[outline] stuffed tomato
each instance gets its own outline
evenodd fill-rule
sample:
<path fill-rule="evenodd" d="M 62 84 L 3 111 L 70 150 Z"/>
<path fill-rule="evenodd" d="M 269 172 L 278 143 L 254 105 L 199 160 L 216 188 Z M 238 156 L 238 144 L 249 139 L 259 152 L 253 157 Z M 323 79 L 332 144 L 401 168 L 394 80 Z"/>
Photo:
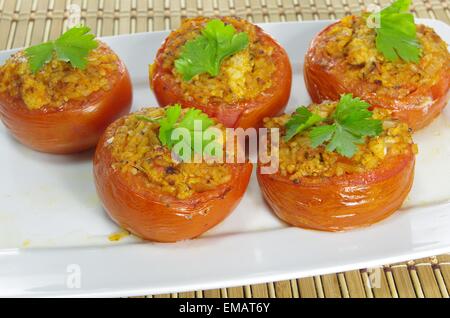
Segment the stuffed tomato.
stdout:
<path fill-rule="evenodd" d="M 59 154 L 75 153 L 95 147 L 102 133 L 110 123 L 129 112 L 132 101 L 132 90 L 130 78 L 126 68 L 119 58 L 107 45 L 89 38 L 78 38 L 75 31 L 88 32 L 83 27 L 70 30 L 61 37 L 66 45 L 72 40 L 79 40 L 81 44 L 90 45 L 90 49 L 74 49 L 70 51 L 75 54 L 60 56 L 51 50 L 46 53 L 45 49 L 48 45 L 57 47 L 58 40 L 15 53 L 0 69 L 0 117 L 13 136 L 23 144 L 37 151 Z M 45 54 L 49 54 L 47 62 L 39 64 L 39 59 L 45 58 Z M 57 50 L 64 50 L 63 44 L 59 45 Z"/>
<path fill-rule="evenodd" d="M 179 103 L 184 107 L 195 107 L 216 118 L 227 127 L 255 127 L 260 126 L 264 117 L 277 115 L 282 112 L 287 104 L 290 95 L 292 76 L 290 61 L 284 49 L 271 37 L 258 27 L 244 20 L 230 17 L 224 17 L 220 19 L 199 18 L 185 20 L 179 29 L 171 33 L 159 50 L 154 63 L 150 68 L 150 82 L 160 106 Z"/>
<path fill-rule="evenodd" d="M 314 39 L 305 57 L 304 74 L 307 88 L 313 101 L 317 103 L 326 100 L 337 100 L 342 93 L 352 93 L 367 101 L 374 106 L 392 110 L 392 116 L 406 122 L 412 129 L 417 130 L 427 126 L 443 109 L 449 100 L 450 70 L 450 56 L 446 44 L 432 28 L 422 25 L 414 25 L 412 14 L 409 20 L 402 20 L 409 14 L 404 11 L 395 11 L 395 4 L 381 11 L 381 28 L 371 27 L 368 15 L 346 17 L 322 30 Z M 412 34 L 406 36 L 407 31 Z"/>
<path fill-rule="evenodd" d="M 168 130 L 167 125 L 170 121 L 175 126 L 183 126 L 200 111 L 192 109 L 182 111 L 178 105 L 165 108 L 148 108 L 138 113 L 129 115 L 118 120 L 108 127 L 97 147 L 94 160 L 94 174 L 97 191 L 106 211 L 115 222 L 127 230 L 146 240 L 162 242 L 172 242 L 195 238 L 219 223 L 229 215 L 238 204 L 246 190 L 252 170 L 252 165 L 248 163 L 230 163 L 210 162 L 205 159 L 192 162 L 179 160 L 174 154 L 173 144 L 166 138 Z M 210 122 L 215 128 L 224 129 L 222 125 Z M 208 118 L 203 114 L 202 119 Z"/>
<path fill-rule="evenodd" d="M 262 174 L 262 164 L 258 168 L 258 180 L 264 197 L 277 216 L 288 223 L 299 227 L 327 231 L 341 231 L 370 225 L 387 217 L 399 209 L 410 191 L 413 182 L 416 147 L 413 143 L 407 124 L 391 119 L 387 110 L 375 109 L 371 119 L 367 118 L 359 123 L 355 118 L 361 118 L 362 111 L 352 114 L 343 108 L 338 111 L 336 105 L 342 104 L 342 97 L 339 103 L 326 103 L 309 106 L 312 118 L 316 125 L 308 129 L 304 126 L 296 131 L 295 122 L 299 120 L 299 113 L 266 119 L 264 124 L 269 128 L 279 128 L 282 136 L 279 147 L 279 171 L 273 174 Z"/>

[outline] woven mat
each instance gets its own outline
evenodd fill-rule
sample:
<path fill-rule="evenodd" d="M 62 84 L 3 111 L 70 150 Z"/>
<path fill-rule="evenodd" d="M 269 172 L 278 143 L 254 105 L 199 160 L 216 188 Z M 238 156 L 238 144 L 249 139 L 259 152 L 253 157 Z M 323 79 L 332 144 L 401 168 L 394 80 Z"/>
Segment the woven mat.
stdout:
<path fill-rule="evenodd" d="M 361 0 L 177 0 L 15 0 L 0 0 L 0 50 L 26 46 L 57 37 L 66 28 L 69 4 L 78 4 L 82 10 L 82 22 L 90 26 L 98 36 L 161 30 L 178 27 L 182 18 L 200 15 L 236 15 L 254 22 L 269 22 L 339 18 L 347 14 L 359 12 L 371 3 L 386 5 L 390 0 L 365 1 Z M 450 289 L 450 254 L 397 264 L 385 265 L 378 272 L 378 285 L 374 286 L 371 273 L 364 269 L 341 273 L 249 286 L 145 297 L 310 297 L 449 297 Z M 415 0 L 412 10 L 417 17 L 439 19 L 450 24 L 450 9 L 448 0 Z"/>

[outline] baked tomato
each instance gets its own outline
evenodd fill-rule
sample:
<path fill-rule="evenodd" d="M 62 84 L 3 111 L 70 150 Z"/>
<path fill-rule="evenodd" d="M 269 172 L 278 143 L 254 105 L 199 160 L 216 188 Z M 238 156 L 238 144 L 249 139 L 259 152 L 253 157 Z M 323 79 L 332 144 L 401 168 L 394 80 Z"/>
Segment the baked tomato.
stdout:
<path fill-rule="evenodd" d="M 450 55 L 447 49 L 447 44 L 430 28 L 423 25 L 417 25 L 417 37 L 422 47 L 422 54 L 419 62 L 389 61 L 376 49 L 376 35 L 375 30 L 368 27 L 363 17 L 349 16 L 327 27 L 314 38 L 305 57 L 304 74 L 307 89 L 313 101 L 317 103 L 326 100 L 337 100 L 341 94 L 351 93 L 365 100 L 375 107 L 381 107 L 391 110 L 393 116 L 407 123 L 412 129 L 417 130 L 427 126 L 443 109 L 449 100 L 450 70 Z"/>
<path fill-rule="evenodd" d="M 159 50 L 154 63 L 150 68 L 150 83 L 158 102 L 162 106 L 178 103 L 185 107 L 195 107 L 216 118 L 227 127 L 259 127 L 263 118 L 269 116 L 275 116 L 284 110 L 290 97 L 292 74 L 290 62 L 285 50 L 272 38 L 260 28 L 244 20 L 228 17 L 221 18 L 224 24 L 233 26 L 236 32 L 245 32 L 248 36 L 249 42 L 246 48 L 225 59 L 220 66 L 220 71 L 216 77 L 206 73 L 201 73 L 188 80 L 182 76 L 175 66 L 177 60 L 182 56 L 185 44 L 199 37 L 207 24 L 213 20 L 202 17 L 185 20 L 179 29 L 171 33 Z"/>
<path fill-rule="evenodd" d="M 277 127 L 281 129 L 283 137 L 280 141 L 280 156 L 278 173 L 270 174 L 262 174 L 262 164 L 257 168 L 257 178 L 265 200 L 279 218 L 292 225 L 304 228 L 328 231 L 341 231 L 370 225 L 387 217 L 399 209 L 410 191 L 413 182 L 416 146 L 412 142 L 407 124 L 389 120 L 383 121 L 383 130 L 377 137 L 367 137 L 364 142 L 358 145 L 357 152 L 351 157 L 344 156 L 335 151 L 329 152 L 325 146 L 311 147 L 311 136 L 317 133 L 320 129 L 312 132 L 306 131 L 300 133 L 288 141 L 284 139 L 285 124 L 289 119 L 288 114 L 284 116 L 267 120 L 265 125 L 270 128 Z M 322 115 L 325 104 L 312 107 L 312 111 Z M 339 139 L 341 145 L 347 141 L 336 134 L 331 142 Z M 375 117 L 386 118 L 378 114 Z"/>
<path fill-rule="evenodd" d="M 258 168 L 258 180 L 264 196 L 266 200 L 279 218 L 292 225 L 305 228 L 327 231 L 341 231 L 370 225 L 386 218 L 396 211 L 401 207 L 411 188 L 414 174 L 414 156 L 411 151 L 409 154 L 390 158 L 379 168 L 364 174 L 347 175 L 338 177 L 324 178 L 317 177 L 302 178 L 298 184 L 278 174 L 270 175 L 261 174 Z"/>
<path fill-rule="evenodd" d="M 75 69 L 66 62 L 53 60 L 49 63 L 37 74 L 30 72 L 24 53 L 20 52 L 11 58 L 0 70 L 0 118 L 14 137 L 23 144 L 35 150 L 48 153 L 61 154 L 67 154 L 79 152 L 95 147 L 101 135 L 110 123 L 129 112 L 132 102 L 132 89 L 131 82 L 127 69 L 114 52 L 102 43 L 98 48 L 91 53 L 88 59 L 89 63 L 85 70 Z"/>
<path fill-rule="evenodd" d="M 120 119 L 110 125 L 100 140 L 94 158 L 94 174 L 97 191 L 105 209 L 112 219 L 123 228 L 146 240 L 162 242 L 172 242 L 195 238 L 219 223 L 229 215 L 238 204 L 246 190 L 252 171 L 252 164 L 186 163 L 172 160 L 171 152 L 167 147 L 162 145 L 158 137 L 159 124 L 155 121 L 145 122 L 135 114 Z M 149 108 L 137 114 L 156 119 L 164 116 L 164 108 Z"/>

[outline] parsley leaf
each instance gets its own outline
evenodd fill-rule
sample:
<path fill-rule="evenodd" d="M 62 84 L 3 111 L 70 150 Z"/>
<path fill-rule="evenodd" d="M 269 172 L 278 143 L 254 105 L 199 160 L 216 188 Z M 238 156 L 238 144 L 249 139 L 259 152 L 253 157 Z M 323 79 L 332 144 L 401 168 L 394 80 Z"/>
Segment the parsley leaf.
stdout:
<path fill-rule="evenodd" d="M 327 142 L 326 150 L 331 152 L 336 150 L 340 154 L 347 157 L 352 157 L 357 151 L 356 145 L 363 143 L 366 136 L 378 136 L 382 131 L 382 124 L 380 120 L 371 119 L 373 114 L 369 109 L 369 104 L 357 98 L 353 98 L 351 94 L 346 94 L 341 96 L 340 100 L 332 116 L 333 124 L 315 127 L 310 131 L 311 146 L 315 148 Z"/>
<path fill-rule="evenodd" d="M 342 95 L 334 113 L 333 116 L 336 122 L 346 128 L 350 132 L 356 135 L 363 136 L 374 136 L 379 135 L 382 131 L 381 121 L 372 119 L 373 113 L 367 109 L 371 106 L 357 97 L 353 98 L 351 93 Z"/>
<path fill-rule="evenodd" d="M 192 108 L 186 112 L 184 116 L 180 122 L 178 127 L 185 128 L 190 132 L 191 138 L 191 148 L 195 151 L 195 142 L 196 132 L 200 134 L 202 146 L 202 150 L 211 140 L 206 140 L 202 133 L 215 123 L 214 121 L 208 117 L 209 116 L 198 109 Z M 201 123 L 199 127 L 195 127 L 196 121 Z M 197 131 L 196 128 L 200 128 Z"/>
<path fill-rule="evenodd" d="M 324 143 L 328 141 L 332 138 L 334 133 L 336 129 L 336 125 L 322 125 L 324 126 L 319 126 L 315 127 L 311 130 L 310 135 L 311 147 L 315 148 Z"/>
<path fill-rule="evenodd" d="M 31 47 L 25 50 L 29 60 L 30 70 L 34 73 L 38 72 L 44 65 L 51 61 L 53 54 L 54 47 L 52 42 L 42 43 L 42 44 Z"/>
<path fill-rule="evenodd" d="M 171 149 L 179 142 L 188 142 L 185 140 L 181 140 L 172 139 L 172 135 L 175 129 L 180 128 L 188 129 L 191 140 L 189 145 L 195 152 L 195 141 L 196 133 L 201 133 L 202 145 L 203 149 L 211 140 L 206 140 L 202 134 L 210 127 L 214 125 L 214 120 L 208 117 L 209 116 L 198 109 L 191 108 L 186 111 L 182 117 L 182 109 L 181 105 L 177 104 L 176 105 L 170 106 L 166 108 L 164 117 L 157 119 L 152 118 L 142 115 L 136 115 L 137 119 L 153 123 L 157 123 L 160 125 L 158 137 L 162 145 L 166 146 Z M 199 121 L 201 125 L 197 125 Z"/>
<path fill-rule="evenodd" d="M 181 57 L 175 61 L 175 67 L 178 72 L 183 75 L 183 80 L 188 81 L 192 79 L 195 75 L 207 72 L 207 73 L 212 74 L 216 73 L 213 67 L 213 61 L 215 54 L 215 50 L 214 46 L 210 44 L 208 40 L 204 37 L 201 36 L 193 40 L 187 42 L 183 48 L 182 51 Z"/>
<path fill-rule="evenodd" d="M 376 48 L 390 61 L 394 61 L 400 58 L 407 62 L 419 62 L 421 53 L 421 47 L 417 39 L 416 30 L 416 26 L 414 20 L 414 16 L 408 12 L 411 0 L 397 0 L 390 6 L 384 9 L 380 13 L 380 27 L 376 29 Z"/>
<path fill-rule="evenodd" d="M 326 151 L 332 152 L 336 150 L 339 154 L 351 158 L 357 151 L 356 144 L 360 144 L 364 142 L 364 139 L 360 136 L 354 135 L 343 126 L 338 124 L 330 125 L 332 128 L 331 140 L 326 147 Z"/>
<path fill-rule="evenodd" d="M 89 34 L 91 28 L 83 26 L 71 28 L 54 41 L 51 41 L 27 48 L 25 52 L 28 58 L 31 71 L 35 73 L 42 69 L 45 64 L 52 60 L 54 52 L 59 60 L 71 63 L 72 67 L 82 69 L 86 68 L 87 62 L 87 57 L 90 51 L 98 47 L 98 43 L 93 34 Z"/>
<path fill-rule="evenodd" d="M 98 47 L 98 43 L 95 39 L 95 35 L 89 33 L 91 28 L 82 26 L 70 29 L 66 32 L 54 42 L 54 47 L 57 55 L 59 59 L 70 63 L 75 68 L 84 69 L 87 64 L 87 57 L 90 51 Z"/>
<path fill-rule="evenodd" d="M 248 34 L 244 32 L 238 33 L 232 25 L 225 25 L 220 19 L 214 19 L 209 21 L 199 36 L 192 40 L 187 41 L 181 50 L 181 55 L 175 62 L 175 69 L 182 75 L 184 80 L 188 81 L 198 74 L 207 73 L 214 77 L 219 74 L 222 61 L 226 58 L 244 49 L 248 46 L 249 40 Z"/>
<path fill-rule="evenodd" d="M 196 130 L 194 125 L 195 121 L 200 121 L 201 123 L 201 131 L 206 130 L 206 129 L 214 124 L 214 121 L 208 117 L 209 116 L 201 111 L 201 110 L 193 108 L 190 108 L 185 114 L 180 123 L 179 126 L 187 129 L 191 131 L 192 131 Z"/>
<path fill-rule="evenodd" d="M 160 127 L 159 132 L 159 138 L 162 144 L 166 146 L 170 149 L 173 147 L 174 143 L 171 138 L 172 133 L 175 128 L 179 118 L 181 114 L 182 109 L 181 105 L 177 104 L 167 108 L 165 112 L 165 117 L 159 120 Z"/>
<path fill-rule="evenodd" d="M 311 127 L 317 123 L 323 121 L 323 118 L 318 115 L 311 112 L 304 106 L 303 106 L 296 109 L 296 112 L 286 124 L 286 131 L 285 140 L 288 141 L 293 137 L 302 131 L 306 129 Z"/>

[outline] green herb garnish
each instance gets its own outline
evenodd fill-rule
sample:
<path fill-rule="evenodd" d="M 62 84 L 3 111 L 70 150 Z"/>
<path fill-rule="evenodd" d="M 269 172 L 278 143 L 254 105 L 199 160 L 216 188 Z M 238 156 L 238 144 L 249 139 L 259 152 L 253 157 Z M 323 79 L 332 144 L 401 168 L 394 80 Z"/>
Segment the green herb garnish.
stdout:
<path fill-rule="evenodd" d="M 290 119 L 286 124 L 286 131 L 285 140 L 287 141 L 291 139 L 292 137 L 322 121 L 325 119 L 318 115 L 311 112 L 304 106 L 303 106 L 296 109 L 296 112 Z"/>
<path fill-rule="evenodd" d="M 407 62 L 413 62 L 417 63 L 420 59 L 421 51 L 421 47 L 418 41 L 416 31 L 416 27 L 413 14 L 409 13 L 409 7 L 411 3 L 411 0 L 396 0 L 391 6 L 387 7 L 380 12 L 380 27 L 376 28 L 376 47 L 385 57 L 388 61 L 394 61 L 400 58 Z"/>
<path fill-rule="evenodd" d="M 327 142 L 326 150 L 330 152 L 335 151 L 344 156 L 351 157 L 357 152 L 357 144 L 363 143 L 366 136 L 378 136 L 382 131 L 382 121 L 372 119 L 373 113 L 367 109 L 371 106 L 357 97 L 353 98 L 351 94 L 346 94 L 341 96 L 340 100 L 332 116 L 333 124 L 313 128 L 310 133 L 311 144 L 314 148 Z"/>
<path fill-rule="evenodd" d="M 54 41 L 52 41 L 33 46 L 25 50 L 25 52 L 28 58 L 31 71 L 35 73 L 41 70 L 46 63 L 51 62 L 54 53 L 59 60 L 71 63 L 72 67 L 82 69 L 86 68 L 87 62 L 87 57 L 90 51 L 98 47 L 98 43 L 95 39 L 95 35 L 89 33 L 91 28 L 83 26 L 71 28 Z"/>
<path fill-rule="evenodd" d="M 199 109 L 191 108 L 186 111 L 181 118 L 182 110 L 181 105 L 177 104 L 172 106 L 166 107 L 165 114 L 162 118 L 156 119 L 141 115 L 137 115 L 137 119 L 153 123 L 157 123 L 160 125 L 158 137 L 162 145 L 166 146 L 171 149 L 179 142 L 188 142 L 185 140 L 178 140 L 172 138 L 174 130 L 178 128 L 184 128 L 189 132 L 190 140 L 189 146 L 195 153 L 195 142 L 196 134 L 200 134 L 202 146 L 202 148 L 211 141 L 204 138 L 203 133 L 209 128 L 214 125 L 214 121 Z M 197 127 L 195 124 L 197 121 Z"/>
<path fill-rule="evenodd" d="M 340 154 L 347 157 L 352 157 L 357 151 L 357 145 L 364 142 L 366 136 L 378 136 L 382 131 L 382 122 L 379 120 L 372 119 L 373 113 L 368 110 L 369 104 L 357 98 L 353 98 L 351 94 L 346 94 L 341 96 L 340 100 L 333 114 L 328 118 L 323 118 L 311 112 L 305 107 L 300 107 L 287 123 L 285 139 L 287 141 L 297 134 L 303 131 L 309 130 L 309 135 L 312 148 L 315 148 L 321 145 L 326 145 L 326 150 L 330 152 L 335 151 Z M 326 125 L 319 124 L 326 121 Z"/>
<path fill-rule="evenodd" d="M 189 40 L 182 48 L 180 57 L 175 62 L 175 69 L 182 75 L 184 80 L 188 81 L 198 74 L 207 73 L 214 77 L 219 74 L 222 61 L 226 58 L 246 48 L 249 42 L 248 34 L 244 32 L 238 33 L 232 25 L 225 25 L 220 19 L 213 19 L 207 23 L 201 34 L 193 40 Z"/>

